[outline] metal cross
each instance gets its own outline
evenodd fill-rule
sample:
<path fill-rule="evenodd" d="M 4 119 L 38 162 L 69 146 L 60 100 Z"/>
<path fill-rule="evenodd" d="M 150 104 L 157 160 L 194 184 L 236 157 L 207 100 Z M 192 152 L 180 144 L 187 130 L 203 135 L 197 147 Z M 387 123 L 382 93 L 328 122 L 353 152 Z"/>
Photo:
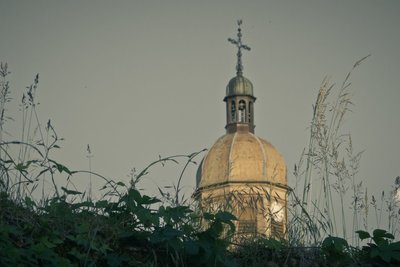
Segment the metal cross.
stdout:
<path fill-rule="evenodd" d="M 228 38 L 228 41 L 233 44 L 238 48 L 237 57 L 237 63 L 236 68 L 237 74 L 238 76 L 242 75 L 243 67 L 242 62 L 242 58 L 241 60 L 242 54 L 241 49 L 244 49 L 249 51 L 252 49 L 248 46 L 243 44 L 241 39 L 242 35 L 241 32 L 241 28 L 242 20 L 239 20 L 237 21 L 238 27 L 237 39 Z"/>

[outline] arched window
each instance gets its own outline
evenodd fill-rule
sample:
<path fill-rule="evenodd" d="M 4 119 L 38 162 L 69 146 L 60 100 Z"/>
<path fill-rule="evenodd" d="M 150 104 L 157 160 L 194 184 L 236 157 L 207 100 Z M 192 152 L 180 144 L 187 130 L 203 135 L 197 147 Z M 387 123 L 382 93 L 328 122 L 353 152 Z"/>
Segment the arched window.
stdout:
<path fill-rule="evenodd" d="M 232 100 L 231 105 L 231 122 L 235 122 L 236 120 L 236 107 L 235 102 L 236 101 Z"/>
<path fill-rule="evenodd" d="M 253 106 L 253 102 L 250 101 L 249 104 L 248 118 L 248 122 L 251 123 L 252 123 Z"/>
<path fill-rule="evenodd" d="M 239 122 L 246 122 L 246 104 L 244 100 L 240 100 L 239 103 L 238 113 L 239 117 Z"/>

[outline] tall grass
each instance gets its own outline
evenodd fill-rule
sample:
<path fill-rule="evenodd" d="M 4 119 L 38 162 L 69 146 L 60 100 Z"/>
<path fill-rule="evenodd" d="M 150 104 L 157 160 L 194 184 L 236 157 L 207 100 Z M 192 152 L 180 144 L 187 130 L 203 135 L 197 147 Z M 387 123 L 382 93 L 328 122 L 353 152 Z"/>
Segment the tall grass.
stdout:
<path fill-rule="evenodd" d="M 351 100 L 352 95 L 350 77 L 355 68 L 369 56 L 367 56 L 354 64 L 337 90 L 337 95 L 332 102 L 331 97 L 337 87 L 326 78 L 322 81 L 315 104 L 314 103 L 310 131 L 309 144 L 302 154 L 299 163 L 295 166 L 294 175 L 296 179 L 296 190 L 292 192 L 293 204 L 293 220 L 296 224 L 295 229 L 303 233 L 300 242 L 306 244 L 318 243 L 325 235 L 343 236 L 346 240 L 348 233 L 345 212 L 345 196 L 351 186 L 353 193 L 355 213 L 354 222 L 358 223 L 357 211 L 357 205 L 361 200 L 358 196 L 361 188 L 356 186 L 356 177 L 362 152 L 354 152 L 350 133 L 343 132 L 342 128 L 345 117 L 353 104 Z M 303 186 L 299 187 L 301 179 Z M 339 205 L 335 204 L 337 200 Z"/>
<path fill-rule="evenodd" d="M 8 95 L 9 93 L 9 83 L 6 79 L 6 75 L 10 73 L 7 69 L 7 65 L 2 63 L 2 69 L 1 74 L 2 82 L 1 111 L 3 115 L 1 123 L 1 141 L 0 146 L 2 166 L 1 181 L 2 190 L 6 192 L 12 197 L 17 200 L 21 200 L 28 196 L 33 197 L 33 192 L 41 185 L 43 186 L 42 195 L 43 197 L 45 184 L 49 175 L 55 194 L 59 195 L 58 187 L 55 182 L 55 171 L 57 168 L 57 163 L 49 157 L 52 150 L 60 148 L 59 143 L 63 139 L 58 137 L 49 119 L 45 128 L 41 126 L 37 112 L 36 92 L 38 88 L 39 80 L 39 75 L 36 75 L 32 84 L 28 86 L 23 94 L 20 105 L 21 117 L 21 137 L 8 141 L 4 138 L 5 128 L 4 126 L 5 118 L 12 118 L 5 115 L 7 110 L 6 104 L 11 100 Z"/>
<path fill-rule="evenodd" d="M 381 217 L 385 204 L 390 215 L 388 229 L 393 232 L 399 232 L 394 228 L 399 215 L 394 212 L 399 210 L 399 206 L 393 196 L 385 199 L 383 194 L 378 206 L 376 199 L 372 195 L 372 202 L 369 203 L 367 190 L 357 176 L 363 151 L 354 151 L 351 135 L 343 129 L 344 122 L 353 105 L 352 98 L 353 93 L 351 89 L 351 76 L 354 70 L 365 60 L 370 56 L 368 55 L 355 63 L 344 79 L 342 83 L 338 86 L 327 78 L 322 81 L 313 109 L 308 146 L 304 150 L 294 169 L 294 176 L 296 180 L 295 189 L 291 192 L 292 206 L 289 230 L 294 244 L 310 245 L 320 243 L 322 239 L 328 235 L 339 236 L 349 240 L 354 244 L 359 244 L 354 232 L 361 229 L 368 230 L 368 220 L 370 206 L 374 207 L 377 222 L 376 227 L 380 227 Z M 347 213 L 350 208 L 352 212 L 352 222 L 349 223 Z M 351 225 L 351 231 L 347 228 Z"/>

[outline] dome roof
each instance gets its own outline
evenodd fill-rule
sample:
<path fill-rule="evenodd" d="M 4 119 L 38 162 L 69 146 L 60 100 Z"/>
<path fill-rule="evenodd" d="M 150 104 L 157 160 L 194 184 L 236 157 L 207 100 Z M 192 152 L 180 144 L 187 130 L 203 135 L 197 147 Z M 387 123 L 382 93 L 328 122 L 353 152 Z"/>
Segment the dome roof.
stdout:
<path fill-rule="evenodd" d="M 248 95 L 253 96 L 253 86 L 251 82 L 246 78 L 241 75 L 236 76 L 230 80 L 226 88 L 226 96 L 241 95 Z"/>
<path fill-rule="evenodd" d="M 197 172 L 197 189 L 204 188 L 213 185 L 229 182 L 241 182 L 246 183 L 253 182 L 257 183 L 261 182 L 269 182 L 277 184 L 287 185 L 286 166 L 283 158 L 277 150 L 269 143 L 250 132 L 236 132 L 234 133 L 226 134 L 218 139 L 209 151 L 202 161 Z"/>

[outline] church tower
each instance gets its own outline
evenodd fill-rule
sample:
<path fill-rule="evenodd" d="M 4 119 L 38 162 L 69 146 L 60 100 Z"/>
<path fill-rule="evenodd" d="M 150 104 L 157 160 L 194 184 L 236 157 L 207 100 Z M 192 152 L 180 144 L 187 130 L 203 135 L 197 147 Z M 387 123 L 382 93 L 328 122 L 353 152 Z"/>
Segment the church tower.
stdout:
<path fill-rule="evenodd" d="M 237 39 L 227 39 L 238 48 L 237 53 L 236 76 L 231 79 L 226 88 L 226 95 L 224 99 L 226 103 L 226 134 L 219 138 L 204 157 L 197 171 L 195 197 L 198 201 L 201 210 L 209 212 L 216 212 L 222 210 L 230 212 L 238 218 L 235 222 L 237 238 L 252 237 L 258 235 L 279 238 L 285 238 L 286 234 L 287 214 L 287 196 L 288 188 L 287 184 L 286 167 L 283 157 L 269 142 L 255 135 L 254 112 L 254 104 L 256 99 L 253 93 L 253 83 L 243 76 L 242 51 L 251 49 L 242 43 L 241 22 L 239 19 Z"/>

